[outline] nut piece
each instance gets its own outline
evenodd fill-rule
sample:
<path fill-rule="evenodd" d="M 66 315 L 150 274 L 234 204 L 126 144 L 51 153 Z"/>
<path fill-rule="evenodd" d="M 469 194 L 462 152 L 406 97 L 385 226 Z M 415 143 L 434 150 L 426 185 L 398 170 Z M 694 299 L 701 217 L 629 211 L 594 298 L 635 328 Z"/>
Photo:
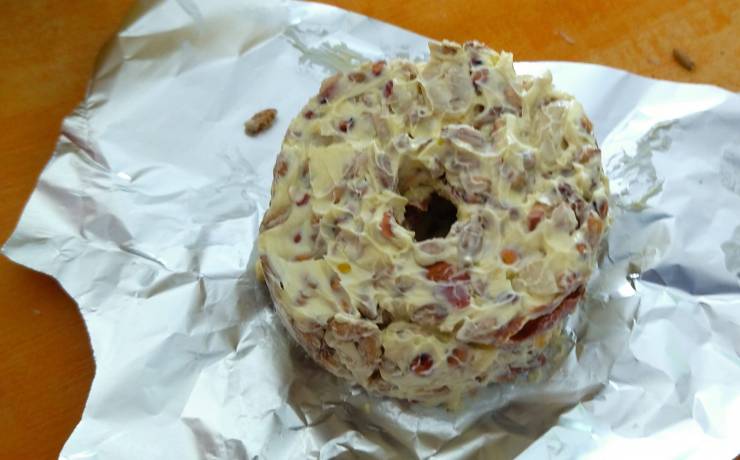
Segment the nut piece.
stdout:
<path fill-rule="evenodd" d="M 250 136 L 254 136 L 270 128 L 275 120 L 277 113 L 277 109 L 270 108 L 258 112 L 249 119 L 245 124 L 245 133 Z"/>

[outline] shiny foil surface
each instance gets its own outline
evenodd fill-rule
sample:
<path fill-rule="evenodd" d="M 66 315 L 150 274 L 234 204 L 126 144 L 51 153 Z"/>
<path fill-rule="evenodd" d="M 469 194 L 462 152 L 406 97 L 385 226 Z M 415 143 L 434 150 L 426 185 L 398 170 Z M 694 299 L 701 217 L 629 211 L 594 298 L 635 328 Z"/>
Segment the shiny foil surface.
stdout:
<path fill-rule="evenodd" d="M 612 225 L 600 267 L 590 281 L 587 298 L 569 324 L 572 341 L 564 361 L 544 383 L 494 385 L 469 398 L 457 412 L 371 396 L 320 369 L 287 337 L 254 270 L 255 242 L 259 222 L 269 200 L 273 164 L 289 122 L 328 74 L 366 60 L 400 57 L 420 59 L 427 55 L 426 38 L 334 7 L 309 3 L 214 0 L 142 1 L 100 57 L 85 100 L 64 120 L 60 138 L 16 229 L 2 251 L 14 261 L 55 277 L 79 305 L 91 338 L 97 371 L 82 419 L 63 449 L 61 459 L 451 459 L 636 458 L 729 459 L 740 452 L 740 96 L 717 87 L 656 81 L 598 65 L 546 62 L 516 64 L 518 73 L 552 73 L 556 87 L 577 96 L 592 119 L 611 183 Z M 279 111 L 275 125 L 257 137 L 244 136 L 244 124 L 256 111 L 272 107 Z"/>

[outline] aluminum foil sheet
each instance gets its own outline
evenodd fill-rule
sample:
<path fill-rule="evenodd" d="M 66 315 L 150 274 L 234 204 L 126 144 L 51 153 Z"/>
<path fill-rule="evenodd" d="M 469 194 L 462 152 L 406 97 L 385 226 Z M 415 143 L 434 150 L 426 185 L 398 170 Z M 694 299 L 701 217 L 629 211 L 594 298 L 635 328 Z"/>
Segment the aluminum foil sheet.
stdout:
<path fill-rule="evenodd" d="M 142 2 L 102 54 L 85 100 L 64 122 L 57 147 L 4 251 L 12 260 L 55 277 L 78 304 L 90 334 L 97 370 L 84 414 L 60 455 L 64 459 L 380 459 L 637 458 L 728 459 L 740 452 L 740 96 L 716 87 L 656 81 L 597 65 L 545 62 L 517 64 L 518 72 L 552 72 L 557 87 L 577 95 L 593 120 L 612 185 L 614 219 L 601 267 L 590 282 L 589 296 L 570 325 L 575 343 L 563 363 L 546 383 L 492 386 L 472 397 L 456 412 L 372 397 L 322 371 L 288 340 L 253 269 L 256 229 L 268 202 L 273 162 L 288 123 L 326 75 L 362 60 L 392 57 L 424 58 L 426 38 L 346 11 L 311 3 L 208 0 Z M 242 125 L 256 110 L 278 108 L 277 125 L 257 138 L 245 137 Z"/>

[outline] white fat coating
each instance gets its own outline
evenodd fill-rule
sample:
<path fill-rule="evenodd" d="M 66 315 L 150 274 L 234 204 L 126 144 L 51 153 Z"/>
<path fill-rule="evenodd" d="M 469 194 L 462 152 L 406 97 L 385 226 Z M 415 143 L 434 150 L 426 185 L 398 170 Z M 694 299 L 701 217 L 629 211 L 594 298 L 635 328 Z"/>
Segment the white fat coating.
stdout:
<path fill-rule="evenodd" d="M 608 184 L 601 165 L 600 153 L 583 108 L 572 96 L 554 90 L 549 73 L 541 77 L 516 76 L 510 53 L 497 53 L 476 42 L 458 43 L 430 43 L 431 56 L 427 64 L 399 60 L 364 64 L 352 72 L 330 76 L 289 127 L 275 167 L 271 202 L 262 224 L 258 245 L 262 270 L 282 321 L 311 356 L 332 372 L 382 394 L 434 403 L 456 401 L 462 393 L 494 381 L 508 381 L 537 369 L 548 359 L 548 346 L 562 338 L 563 316 L 574 308 L 591 273 L 606 228 Z M 450 201 L 457 207 L 457 219 L 447 235 L 418 242 L 405 213 L 411 206 L 425 207 L 432 192 Z"/>

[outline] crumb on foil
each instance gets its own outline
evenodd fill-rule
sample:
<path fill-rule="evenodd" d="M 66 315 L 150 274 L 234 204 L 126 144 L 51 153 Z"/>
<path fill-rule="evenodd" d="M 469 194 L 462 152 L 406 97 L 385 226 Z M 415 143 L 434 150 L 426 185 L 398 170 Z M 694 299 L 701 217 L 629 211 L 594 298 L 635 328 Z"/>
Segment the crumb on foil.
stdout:
<path fill-rule="evenodd" d="M 250 136 L 255 136 L 270 128 L 274 122 L 277 114 L 277 110 L 273 108 L 269 108 L 258 112 L 251 117 L 245 124 L 245 133 Z"/>

